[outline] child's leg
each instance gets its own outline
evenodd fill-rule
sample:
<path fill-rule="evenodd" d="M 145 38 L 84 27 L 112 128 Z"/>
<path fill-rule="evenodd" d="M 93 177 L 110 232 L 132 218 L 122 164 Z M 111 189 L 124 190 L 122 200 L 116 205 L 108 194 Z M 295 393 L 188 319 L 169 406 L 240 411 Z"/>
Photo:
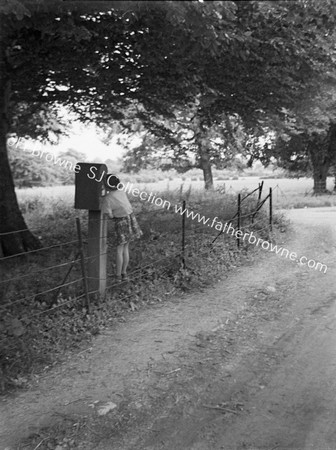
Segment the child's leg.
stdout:
<path fill-rule="evenodd" d="M 129 261 L 129 243 L 125 243 L 123 249 L 123 258 L 122 271 L 120 271 L 124 274 L 126 274 L 127 268 Z"/>
<path fill-rule="evenodd" d="M 124 244 L 121 244 L 117 246 L 116 263 L 116 276 L 118 277 L 122 276 L 121 275 L 123 264 L 123 258 L 124 248 Z"/>

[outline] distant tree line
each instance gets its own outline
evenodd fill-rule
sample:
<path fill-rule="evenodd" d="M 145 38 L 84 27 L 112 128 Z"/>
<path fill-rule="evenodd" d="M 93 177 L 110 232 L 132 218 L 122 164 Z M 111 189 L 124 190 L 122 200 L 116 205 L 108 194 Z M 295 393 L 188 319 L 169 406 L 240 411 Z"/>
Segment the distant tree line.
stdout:
<path fill-rule="evenodd" d="M 69 170 L 69 167 L 74 167 L 79 162 L 83 162 L 87 159 L 85 155 L 75 150 L 71 149 L 57 154 L 57 158 L 58 158 L 70 164 L 60 166 L 52 162 L 48 163 L 43 159 L 38 157 L 30 156 L 23 150 L 22 146 L 18 145 L 10 149 L 8 153 L 10 166 L 15 184 L 16 187 L 21 188 L 41 186 L 62 185 L 71 185 L 75 183 L 75 174 L 73 170 Z"/>

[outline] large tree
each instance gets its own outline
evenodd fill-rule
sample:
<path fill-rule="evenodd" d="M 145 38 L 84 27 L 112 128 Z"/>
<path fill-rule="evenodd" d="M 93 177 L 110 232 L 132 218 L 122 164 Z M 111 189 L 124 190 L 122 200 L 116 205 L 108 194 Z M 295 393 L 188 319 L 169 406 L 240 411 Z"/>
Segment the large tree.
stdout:
<path fill-rule="evenodd" d="M 151 167 L 155 167 L 164 170 L 174 169 L 179 172 L 183 173 L 195 168 L 202 170 L 206 189 L 211 189 L 213 185 L 212 168 L 222 169 L 230 165 L 238 154 L 244 154 L 245 150 L 244 145 L 248 137 L 244 131 L 244 127 L 238 116 L 219 115 L 212 121 L 201 120 L 199 113 L 200 102 L 197 98 L 193 105 L 174 112 L 174 120 L 161 117 L 142 119 L 143 124 L 133 121 L 133 130 L 136 123 L 138 137 L 141 141 L 140 145 L 128 150 L 124 158 L 124 170 L 128 171 Z"/>
<path fill-rule="evenodd" d="M 275 157 L 281 166 L 292 171 L 305 171 L 313 176 L 315 194 L 321 194 L 327 191 L 326 181 L 330 169 L 336 165 L 336 76 L 334 72 L 327 72 L 320 76 L 306 93 L 305 97 L 290 109 L 283 108 L 281 120 L 276 124 L 273 139 L 269 139 L 266 145 L 259 149 L 261 157 L 266 164 Z M 257 146 L 253 149 L 258 151 Z"/>
<path fill-rule="evenodd" d="M 314 183 L 313 188 L 314 194 L 322 194 L 327 192 L 327 177 L 331 168 L 335 166 L 336 162 L 336 122 L 330 121 L 324 128 L 318 130 L 314 127 L 305 129 L 288 135 L 280 134 L 272 145 L 267 150 L 268 157 L 276 157 L 279 165 L 289 170 L 308 174 L 312 174 Z"/>

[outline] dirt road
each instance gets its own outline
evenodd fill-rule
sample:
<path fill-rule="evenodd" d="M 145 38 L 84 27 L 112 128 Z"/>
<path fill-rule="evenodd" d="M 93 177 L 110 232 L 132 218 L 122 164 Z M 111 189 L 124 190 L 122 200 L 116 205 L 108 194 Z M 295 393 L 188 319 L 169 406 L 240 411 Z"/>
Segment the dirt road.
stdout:
<path fill-rule="evenodd" d="M 192 450 L 285 449 L 336 449 L 336 293 L 335 274 L 336 242 L 336 210 L 323 208 L 289 212 L 295 224 L 295 233 L 282 245 L 292 251 L 329 265 L 325 274 L 265 251 L 213 287 L 195 295 L 188 295 L 137 313 L 124 323 L 98 337 L 91 350 L 73 356 L 68 362 L 52 370 L 29 390 L 0 402 L 0 449 L 15 449 L 21 439 L 45 426 L 59 424 L 73 439 L 73 448 L 105 450 L 131 450 L 188 449 Z M 50 431 L 42 445 L 62 444 L 61 440 L 52 440 Z M 99 407 L 109 404 L 112 411 L 99 414 Z M 74 424 L 78 427 L 76 433 L 68 431 Z"/>

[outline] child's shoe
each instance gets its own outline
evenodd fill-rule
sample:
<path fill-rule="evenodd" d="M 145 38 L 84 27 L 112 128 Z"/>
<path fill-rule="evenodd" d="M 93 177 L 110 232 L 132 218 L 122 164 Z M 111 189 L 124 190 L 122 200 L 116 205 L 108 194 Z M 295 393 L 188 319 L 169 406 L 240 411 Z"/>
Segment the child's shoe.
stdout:
<path fill-rule="evenodd" d="M 116 281 L 117 283 L 121 283 L 122 281 L 122 276 L 120 275 L 116 275 Z"/>

